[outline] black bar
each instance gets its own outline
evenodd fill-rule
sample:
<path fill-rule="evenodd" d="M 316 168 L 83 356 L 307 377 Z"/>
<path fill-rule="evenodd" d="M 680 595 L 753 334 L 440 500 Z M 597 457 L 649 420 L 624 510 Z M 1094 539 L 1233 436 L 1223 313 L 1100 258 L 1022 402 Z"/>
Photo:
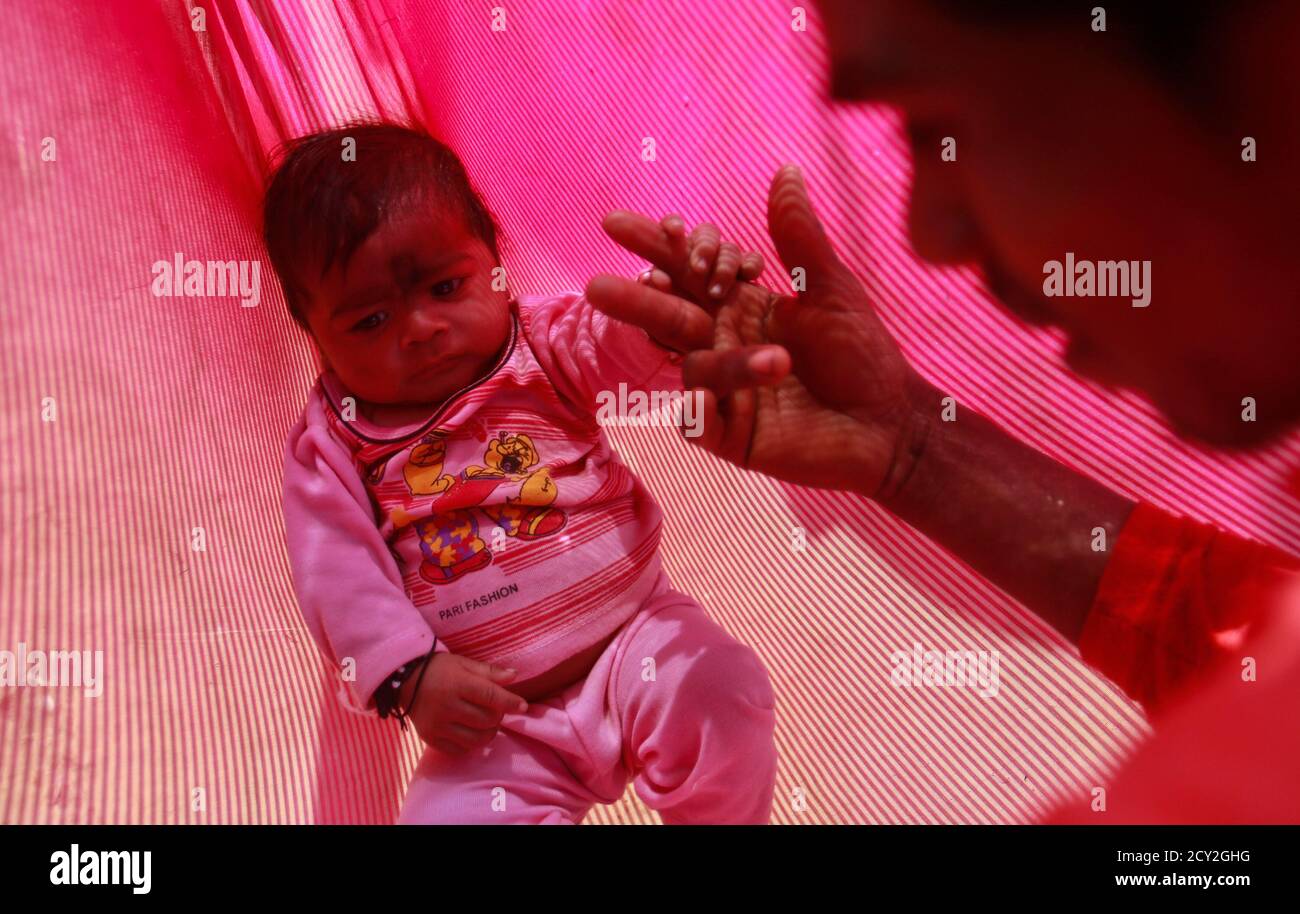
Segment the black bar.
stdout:
<path fill-rule="evenodd" d="M 375 892 L 376 907 L 406 897 L 428 904 L 458 887 L 487 904 L 566 898 L 587 908 L 601 891 L 605 904 L 649 904 L 673 894 L 775 892 L 849 890 L 865 903 L 901 890 L 934 899 L 996 889 L 998 899 L 1069 899 L 1079 893 L 1158 898 L 1197 892 L 1230 902 L 1243 891 L 1295 887 L 1295 856 L 1300 827 L 1192 826 L 1089 827 L 993 826 L 690 828 L 585 826 L 576 828 L 273 826 L 4 826 L 0 828 L 0 888 L 9 899 L 27 898 L 31 892 L 131 899 L 158 896 L 170 899 L 340 901 L 349 892 Z M 124 868 L 127 857 L 101 857 L 99 852 L 148 851 L 149 892 L 139 893 L 144 874 L 119 868 L 119 884 L 52 884 L 52 874 L 71 878 L 71 869 L 59 854 L 70 856 L 74 844 L 85 875 L 91 859 Z M 1188 885 L 1191 879 L 1245 879 L 1247 884 Z M 1154 884 L 1119 884 L 1137 877 Z"/>

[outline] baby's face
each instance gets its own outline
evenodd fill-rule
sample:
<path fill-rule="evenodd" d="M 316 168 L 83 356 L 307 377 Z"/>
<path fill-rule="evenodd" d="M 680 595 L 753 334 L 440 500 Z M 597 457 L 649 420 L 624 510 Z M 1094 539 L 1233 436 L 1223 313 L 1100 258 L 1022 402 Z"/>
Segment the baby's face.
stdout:
<path fill-rule="evenodd" d="M 418 406 L 438 403 L 481 377 L 505 345 L 510 329 L 509 294 L 492 289 L 492 269 L 498 265 L 486 243 L 471 233 L 459 213 L 421 208 L 382 224 L 357 250 L 344 271 L 334 266 L 321 281 L 309 284 L 304 316 L 323 355 L 345 386 L 363 401 L 385 405 Z"/>

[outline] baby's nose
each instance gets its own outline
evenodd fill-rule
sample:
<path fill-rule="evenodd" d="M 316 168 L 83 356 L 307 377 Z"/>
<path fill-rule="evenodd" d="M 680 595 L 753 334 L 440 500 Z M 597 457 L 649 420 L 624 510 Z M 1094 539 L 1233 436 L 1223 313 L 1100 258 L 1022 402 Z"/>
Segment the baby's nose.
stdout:
<path fill-rule="evenodd" d="M 449 326 L 445 317 L 434 313 L 426 309 L 414 308 L 411 312 L 405 326 L 404 341 L 406 345 L 418 345 L 427 343 L 435 340 L 446 332 Z"/>

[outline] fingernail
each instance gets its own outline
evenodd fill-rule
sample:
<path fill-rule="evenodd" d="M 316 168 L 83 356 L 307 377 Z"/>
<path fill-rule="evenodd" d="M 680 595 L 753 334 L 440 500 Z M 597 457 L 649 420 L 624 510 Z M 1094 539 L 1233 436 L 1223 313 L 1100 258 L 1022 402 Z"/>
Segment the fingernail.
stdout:
<path fill-rule="evenodd" d="M 715 284 L 709 288 L 709 292 L 712 297 L 721 297 L 723 293 L 722 286 L 719 284 Z"/>
<path fill-rule="evenodd" d="M 526 711 L 528 707 L 526 703 L 521 700 L 517 705 L 517 712 L 522 713 Z"/>
<path fill-rule="evenodd" d="M 705 260 L 702 256 L 698 256 L 693 259 L 694 270 L 703 271 L 707 265 Z"/>

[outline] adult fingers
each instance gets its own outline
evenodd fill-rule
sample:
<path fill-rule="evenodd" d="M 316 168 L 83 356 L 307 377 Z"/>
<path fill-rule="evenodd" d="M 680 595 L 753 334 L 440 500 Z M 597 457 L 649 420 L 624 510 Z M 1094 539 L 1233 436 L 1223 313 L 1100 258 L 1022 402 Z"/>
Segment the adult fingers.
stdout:
<path fill-rule="evenodd" d="M 687 244 L 683 222 L 678 232 L 670 231 L 664 224 L 675 224 L 672 220 L 680 221 L 680 216 L 667 216 L 661 223 L 641 214 L 625 210 L 615 210 L 608 213 L 602 221 L 602 227 L 609 237 L 629 251 L 672 275 L 684 275 L 687 268 Z"/>
<path fill-rule="evenodd" d="M 707 388 L 723 398 L 736 390 L 777 384 L 787 376 L 792 368 L 790 354 L 782 346 L 766 344 L 746 346 L 723 351 L 703 350 L 690 353 L 683 361 L 683 386 L 690 388 Z"/>
<path fill-rule="evenodd" d="M 702 308 L 676 296 L 625 278 L 606 274 L 599 274 L 591 279 L 586 288 L 586 296 L 593 306 L 611 317 L 641 328 L 663 346 L 681 352 L 712 347 L 713 340 L 713 318 Z"/>
<path fill-rule="evenodd" d="M 787 272 L 801 267 L 806 271 L 807 285 L 810 289 L 826 281 L 844 268 L 834 251 L 816 214 L 812 207 L 801 171 L 794 164 L 787 164 L 777 171 L 769 188 L 768 215 L 769 232 Z"/>
<path fill-rule="evenodd" d="M 745 467 L 753 428 L 755 404 L 754 391 L 742 390 L 722 399 L 708 388 L 697 388 L 688 394 L 696 399 L 699 420 L 696 427 L 683 426 L 682 431 L 689 442 L 737 465 Z"/>
<path fill-rule="evenodd" d="M 665 216 L 660 223 L 666 233 L 670 262 L 682 270 L 687 268 L 687 256 L 689 252 L 689 243 L 685 220 L 680 214 L 672 213 Z"/>
<path fill-rule="evenodd" d="M 725 418 L 720 410 L 718 397 L 710 390 L 705 387 L 692 390 L 687 390 L 684 395 L 691 398 L 695 404 L 696 424 L 692 426 L 684 424 L 680 430 L 688 442 L 714 454 L 718 454 L 725 434 Z"/>
<path fill-rule="evenodd" d="M 719 410 L 725 417 L 722 440 L 719 446 L 719 455 L 739 466 L 747 466 L 751 439 L 754 432 L 755 415 L 757 408 L 757 393 L 751 389 L 739 389 L 719 401 Z"/>
<path fill-rule="evenodd" d="M 672 280 L 670 276 L 662 270 L 652 267 L 637 275 L 637 281 L 642 284 L 666 293 L 671 292 L 673 287 Z"/>

